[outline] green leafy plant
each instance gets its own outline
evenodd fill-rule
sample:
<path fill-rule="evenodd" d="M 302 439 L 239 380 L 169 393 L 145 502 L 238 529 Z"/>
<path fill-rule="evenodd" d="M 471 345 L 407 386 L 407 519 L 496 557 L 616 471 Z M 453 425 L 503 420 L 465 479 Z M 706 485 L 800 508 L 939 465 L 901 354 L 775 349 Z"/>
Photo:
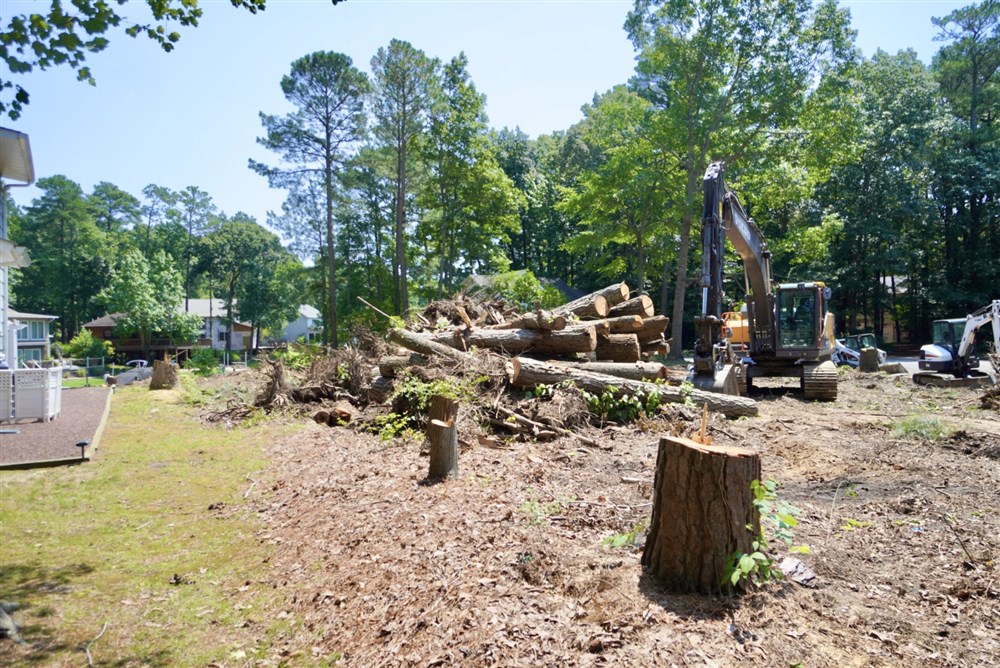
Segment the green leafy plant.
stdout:
<path fill-rule="evenodd" d="M 775 539 L 784 543 L 792 553 L 808 554 L 810 550 L 806 545 L 793 545 L 794 531 L 798 524 L 797 517 L 801 511 L 777 496 L 777 483 L 773 480 L 760 481 L 755 480 L 750 483 L 751 492 L 754 498 L 752 502 L 760 514 L 761 524 L 759 533 L 751 543 L 751 553 L 737 552 L 733 554 L 724 574 L 723 583 L 736 587 L 741 583 L 749 583 L 757 586 L 781 577 L 781 572 L 774 567 L 774 562 L 769 552 L 769 546 L 765 529 L 769 527 Z M 748 530 L 752 531 L 753 527 L 748 525 Z"/>
<path fill-rule="evenodd" d="M 618 394 L 618 387 L 608 386 L 601 394 L 594 394 L 584 391 L 582 394 L 587 404 L 589 411 L 603 421 L 612 421 L 622 423 L 631 422 L 641 417 L 655 414 L 662 401 L 661 395 L 655 391 L 649 393 L 639 392 L 632 394 Z"/>
<path fill-rule="evenodd" d="M 494 278 L 492 287 L 497 296 L 516 304 L 524 311 L 540 308 L 552 308 L 561 304 L 565 301 L 561 293 L 552 286 L 542 284 L 530 270 L 520 270 L 501 274 Z"/>
<path fill-rule="evenodd" d="M 398 438 L 402 438 L 406 440 L 417 437 L 418 433 L 413 425 L 411 416 L 391 412 L 387 414 L 378 416 L 373 420 L 373 430 L 382 441 L 389 441 Z"/>
<path fill-rule="evenodd" d="M 109 341 L 105 341 L 95 338 L 89 329 L 84 328 L 66 344 L 62 348 L 64 354 L 73 359 L 108 357 L 114 356 L 114 349 L 112 345 Z"/>
<path fill-rule="evenodd" d="M 323 349 L 317 344 L 301 344 L 295 343 L 282 350 L 277 350 L 272 353 L 272 357 L 283 362 L 286 368 L 296 370 L 303 370 L 309 368 L 314 359 L 324 354 Z"/>
<path fill-rule="evenodd" d="M 947 427 L 941 423 L 939 419 L 935 417 L 922 415 L 912 415 L 905 418 L 893 426 L 891 434 L 895 438 L 917 438 L 932 442 L 948 435 L 949 431 Z"/>
<path fill-rule="evenodd" d="M 636 546 L 638 538 L 648 527 L 649 520 L 646 518 L 632 527 L 628 532 L 612 534 L 602 539 L 601 544 L 610 549 L 617 549 L 626 547 L 633 548 Z"/>
<path fill-rule="evenodd" d="M 189 359 L 185 362 L 184 367 L 199 376 L 206 377 L 214 374 L 219 373 L 222 356 L 222 351 L 218 351 L 211 348 L 198 348 L 194 350 Z"/>
<path fill-rule="evenodd" d="M 530 498 L 519 509 L 519 511 L 528 515 L 530 525 L 536 525 L 546 521 L 548 517 L 561 513 L 570 501 L 576 500 L 571 497 L 567 498 L 559 498 L 547 503 L 539 502 L 533 491 L 529 490 L 530 494 Z"/>
<path fill-rule="evenodd" d="M 848 532 L 868 527 L 872 525 L 872 521 L 862 521 L 851 518 L 846 518 L 843 525 L 840 527 L 842 531 Z"/>

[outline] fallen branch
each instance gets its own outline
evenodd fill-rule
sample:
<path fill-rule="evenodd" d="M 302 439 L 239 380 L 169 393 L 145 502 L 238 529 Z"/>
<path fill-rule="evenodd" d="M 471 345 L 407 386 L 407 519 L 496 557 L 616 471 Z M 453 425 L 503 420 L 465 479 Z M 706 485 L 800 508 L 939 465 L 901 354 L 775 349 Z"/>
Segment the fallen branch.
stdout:
<path fill-rule="evenodd" d="M 90 650 L 91 646 L 104 635 L 108 627 L 108 623 L 106 620 L 99 634 L 86 645 L 85 651 L 86 655 L 87 663 L 89 667 L 93 668 L 94 664 Z"/>
<path fill-rule="evenodd" d="M 512 418 L 518 422 L 530 427 L 538 432 L 553 431 L 561 435 L 572 437 L 584 444 L 610 451 L 611 447 L 602 445 L 593 440 L 562 428 L 537 422 L 511 410 L 497 405 L 495 409 L 500 413 Z"/>

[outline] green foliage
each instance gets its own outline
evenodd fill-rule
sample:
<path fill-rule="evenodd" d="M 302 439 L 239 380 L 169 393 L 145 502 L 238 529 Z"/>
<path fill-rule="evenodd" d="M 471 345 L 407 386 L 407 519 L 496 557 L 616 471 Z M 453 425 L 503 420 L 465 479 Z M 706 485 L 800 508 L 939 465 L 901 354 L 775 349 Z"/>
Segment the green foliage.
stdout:
<path fill-rule="evenodd" d="M 561 513 L 569 503 L 575 500 L 573 497 L 561 497 L 546 503 L 540 502 L 533 490 L 529 490 L 529 499 L 518 510 L 527 515 L 529 523 L 533 525 L 537 525 L 547 522 L 548 517 Z"/>
<path fill-rule="evenodd" d="M 619 394 L 618 387 L 608 386 L 601 394 L 597 395 L 584 391 L 582 393 L 590 412 L 598 417 L 603 421 L 611 421 L 621 423 L 633 422 L 640 417 L 654 415 L 662 402 L 662 398 L 659 392 L 654 391 L 647 394 L 641 391 L 634 394 Z"/>
<path fill-rule="evenodd" d="M 772 480 L 761 481 L 753 480 L 750 485 L 754 505 L 760 514 L 761 522 L 760 532 L 751 542 L 751 553 L 737 552 L 733 554 L 723 577 L 723 584 L 735 587 L 742 583 L 760 585 L 781 577 L 780 571 L 776 569 L 770 554 L 765 528 L 770 528 L 774 538 L 781 541 L 794 553 L 809 554 L 809 547 L 802 545 L 793 545 L 794 531 L 798 524 L 797 517 L 801 511 L 777 496 L 777 483 Z M 748 530 L 753 529 L 748 525 Z"/>
<path fill-rule="evenodd" d="M 212 348 L 202 347 L 195 349 L 185 364 L 185 368 L 189 369 L 199 376 L 209 376 L 220 372 L 220 366 L 222 359 L 222 352 Z"/>
<path fill-rule="evenodd" d="M 916 438 L 932 442 L 936 441 L 945 436 L 949 433 L 949 429 L 936 417 L 923 415 L 911 415 L 896 423 L 893 427 L 891 433 L 894 438 Z"/>
<path fill-rule="evenodd" d="M 303 370 L 309 368 L 315 359 L 325 354 L 325 352 L 321 346 L 317 344 L 311 344 L 291 343 L 285 348 L 274 351 L 271 355 L 276 359 L 282 361 L 286 368 L 294 370 Z"/>
<path fill-rule="evenodd" d="M 114 349 L 111 342 L 94 338 L 90 330 L 83 328 L 76 336 L 63 346 L 63 351 L 64 355 L 72 359 L 107 357 L 112 357 L 114 354 Z"/>
<path fill-rule="evenodd" d="M 846 518 L 843 525 L 840 527 L 842 531 L 849 532 L 868 527 L 872 525 L 872 521 L 862 521 L 851 518 Z"/>
<path fill-rule="evenodd" d="M 628 532 L 612 534 L 602 539 L 601 544 L 609 549 L 630 548 L 636 547 L 638 537 L 647 530 L 649 523 L 649 518 L 644 518 L 643 520 L 632 527 Z"/>
<path fill-rule="evenodd" d="M 400 438 L 407 440 L 418 437 L 419 433 L 413 426 L 412 416 L 391 412 L 384 415 L 380 415 L 375 418 L 373 422 L 373 430 L 382 441 L 388 441 Z"/>
<path fill-rule="evenodd" d="M 559 291 L 551 285 L 542 285 L 531 270 L 520 270 L 497 275 L 493 281 L 492 288 L 498 297 L 517 305 L 523 312 L 540 308 L 547 309 L 561 304 L 565 301 Z"/>
<path fill-rule="evenodd" d="M 415 413 L 424 413 L 429 409 L 431 398 L 436 395 L 463 401 L 476 401 L 477 397 L 476 388 L 488 379 L 485 375 L 462 379 L 448 378 L 443 378 L 430 381 L 425 381 L 410 373 L 403 373 L 393 395 L 393 399 L 402 398 L 405 404 L 413 408 Z"/>

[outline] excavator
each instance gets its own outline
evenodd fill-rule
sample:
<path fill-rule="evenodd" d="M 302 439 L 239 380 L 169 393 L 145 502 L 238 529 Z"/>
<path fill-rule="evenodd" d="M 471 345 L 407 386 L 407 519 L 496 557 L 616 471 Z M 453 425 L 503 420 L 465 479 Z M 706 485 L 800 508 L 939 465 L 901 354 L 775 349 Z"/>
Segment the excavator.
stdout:
<path fill-rule="evenodd" d="M 724 182 L 722 161 L 708 166 L 703 180 L 704 202 L 701 235 L 703 258 L 700 284 L 702 288 L 701 313 L 695 317 L 696 335 L 692 382 L 701 389 L 729 394 L 748 394 L 756 377 L 799 377 L 801 391 L 806 399 L 837 400 L 837 370 L 831 359 L 834 349 L 834 316 L 826 309 L 832 292 L 823 282 L 813 281 L 774 285 L 771 271 L 771 254 L 759 228 L 747 214 L 735 193 Z M 727 238 L 743 262 L 746 288 L 746 341 L 738 355 L 727 335 L 722 312 L 724 251 Z"/>
<path fill-rule="evenodd" d="M 994 381 L 989 374 L 978 370 L 979 360 L 974 354 L 975 333 L 982 327 L 991 323 L 993 331 L 993 353 L 1000 356 L 1000 298 L 963 318 L 937 320 L 932 323 L 932 343 L 921 347 L 918 365 L 921 372 L 913 374 L 913 379 L 917 384 L 944 387 L 982 387 L 992 385 Z M 1000 375 L 1000 367 L 996 371 Z"/>

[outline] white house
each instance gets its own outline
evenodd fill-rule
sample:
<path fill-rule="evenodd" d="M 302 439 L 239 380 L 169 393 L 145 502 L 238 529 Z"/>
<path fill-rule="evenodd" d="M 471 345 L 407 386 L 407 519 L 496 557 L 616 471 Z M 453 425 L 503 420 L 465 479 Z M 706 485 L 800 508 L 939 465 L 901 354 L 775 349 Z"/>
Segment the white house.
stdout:
<path fill-rule="evenodd" d="M 298 341 L 300 337 L 307 343 L 319 340 L 322 335 L 322 316 L 319 310 L 309 305 L 300 305 L 299 310 L 299 317 L 286 325 L 282 332 L 281 340 L 288 342 Z"/>
<path fill-rule="evenodd" d="M 11 351 L 16 349 L 18 366 L 22 366 L 32 361 L 38 362 L 51 357 L 50 336 L 50 323 L 55 320 L 57 316 L 23 313 L 8 308 L 7 314 L 14 334 L 15 342 L 8 344 Z"/>

